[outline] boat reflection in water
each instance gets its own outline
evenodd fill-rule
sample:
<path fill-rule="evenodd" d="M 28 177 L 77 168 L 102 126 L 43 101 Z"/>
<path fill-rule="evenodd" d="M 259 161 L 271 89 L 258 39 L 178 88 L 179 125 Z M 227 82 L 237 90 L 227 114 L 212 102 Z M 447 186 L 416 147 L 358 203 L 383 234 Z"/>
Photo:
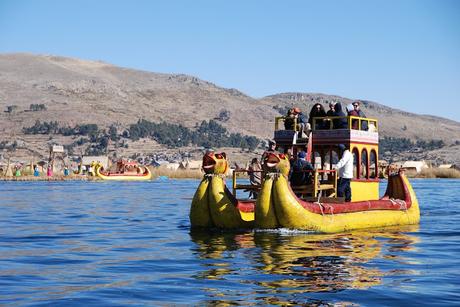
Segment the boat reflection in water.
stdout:
<path fill-rule="evenodd" d="M 384 232 L 369 230 L 338 234 L 318 234 L 291 232 L 286 231 L 266 232 L 257 231 L 248 233 L 214 233 L 210 231 L 192 231 L 191 236 L 196 246 L 195 250 L 200 261 L 205 268 L 195 279 L 228 281 L 232 283 L 239 282 L 243 292 L 252 291 L 256 303 L 281 304 L 305 303 L 302 293 L 336 292 L 348 289 L 367 289 L 381 284 L 384 276 L 403 273 L 408 275 L 417 274 L 399 269 L 401 263 L 410 264 L 413 260 L 406 257 L 405 253 L 415 249 L 414 244 L 418 242 L 418 237 L 408 233 L 419 230 L 417 224 L 394 228 L 386 228 Z M 212 287 L 205 289 L 211 300 L 222 303 L 237 303 L 239 299 L 235 293 L 235 301 L 231 300 L 231 291 L 221 284 L 217 287 Z M 292 294 L 299 298 L 299 302 L 292 302 Z M 246 280 L 241 280 L 240 271 L 244 271 Z M 385 271 L 378 267 L 383 260 Z M 393 264 L 394 269 L 387 270 Z M 234 284 L 231 289 L 236 290 Z M 250 294 L 246 293 L 246 300 Z"/>

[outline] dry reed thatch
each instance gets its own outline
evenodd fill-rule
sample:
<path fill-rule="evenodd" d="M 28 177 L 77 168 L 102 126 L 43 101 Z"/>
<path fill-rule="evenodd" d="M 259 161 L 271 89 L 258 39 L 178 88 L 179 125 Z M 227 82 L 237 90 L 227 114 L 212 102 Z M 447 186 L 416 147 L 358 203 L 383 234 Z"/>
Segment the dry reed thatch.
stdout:
<path fill-rule="evenodd" d="M 202 179 L 204 173 L 200 170 L 186 170 L 182 169 L 172 170 L 162 166 L 154 168 L 150 168 L 151 171 L 154 179 L 161 176 L 165 176 L 169 178 L 181 179 L 190 178 Z"/>
<path fill-rule="evenodd" d="M 419 173 L 414 175 L 413 177 L 416 178 L 460 178 L 460 171 L 459 171 L 455 169 L 451 169 L 431 168 L 426 168 L 428 169 L 424 169 Z"/>

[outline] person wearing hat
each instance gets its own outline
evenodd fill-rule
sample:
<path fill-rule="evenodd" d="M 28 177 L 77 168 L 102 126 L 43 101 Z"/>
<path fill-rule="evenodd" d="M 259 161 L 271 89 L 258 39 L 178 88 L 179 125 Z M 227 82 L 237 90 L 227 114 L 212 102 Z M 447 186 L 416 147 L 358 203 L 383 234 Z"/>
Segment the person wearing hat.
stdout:
<path fill-rule="evenodd" d="M 309 124 L 307 119 L 303 114 L 300 109 L 301 108 L 296 107 L 293 109 L 293 113 L 297 119 L 297 124 L 299 129 L 300 135 L 300 137 L 307 137 L 306 134 L 307 134 L 307 130 L 309 130 Z"/>
<path fill-rule="evenodd" d="M 268 147 L 264 152 L 262 155 L 261 160 L 263 164 L 265 160 L 265 159 L 269 153 L 275 153 L 276 151 L 276 141 L 274 140 L 269 140 L 268 143 Z"/>
<path fill-rule="evenodd" d="M 291 186 L 299 186 L 311 184 L 311 179 L 312 175 L 310 171 L 314 169 L 311 163 L 306 160 L 306 155 L 305 151 L 300 151 L 297 156 L 296 160 L 292 162 L 289 178 Z"/>
<path fill-rule="evenodd" d="M 345 197 L 345 202 L 350 202 L 352 197 L 350 183 L 353 176 L 353 156 L 347 147 L 343 144 L 339 144 L 338 147 L 343 153 L 341 158 L 338 162 L 334 169 L 338 170 L 338 182 L 337 193 L 338 197 Z"/>

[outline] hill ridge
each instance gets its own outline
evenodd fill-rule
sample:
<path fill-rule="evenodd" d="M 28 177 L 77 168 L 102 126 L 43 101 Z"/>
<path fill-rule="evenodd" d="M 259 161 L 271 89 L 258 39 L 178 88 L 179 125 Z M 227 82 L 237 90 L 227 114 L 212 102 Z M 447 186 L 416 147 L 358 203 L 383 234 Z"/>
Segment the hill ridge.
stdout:
<path fill-rule="evenodd" d="M 300 106 L 307 115 L 314 102 L 325 102 L 334 99 L 344 104 L 351 103 L 351 99 L 342 96 L 319 93 L 287 92 L 274 94 L 259 98 L 254 98 L 236 89 L 223 87 L 191 75 L 179 74 L 158 73 L 117 66 L 101 61 L 85 60 L 53 55 L 36 55 L 29 53 L 0 54 L 0 107 L 4 112 L 0 113 L 0 130 L 6 139 L 23 135 L 22 128 L 31 126 L 37 121 L 58 121 L 72 126 L 78 123 L 96 123 L 102 127 L 108 127 L 115 123 L 122 129 L 142 118 L 155 122 L 163 121 L 182 124 L 191 129 L 204 120 L 217 119 L 230 133 L 239 133 L 264 139 L 272 137 L 273 119 L 288 107 Z M 363 109 L 367 116 L 379 119 L 381 136 L 427 140 L 441 139 L 449 146 L 455 146 L 460 134 L 460 123 L 449 119 L 431 115 L 420 115 L 389 107 L 379 103 L 363 99 Z M 31 104 L 46 104 L 46 111 L 30 112 L 29 108 Z M 5 112 L 8 106 L 17 106 L 13 112 Z M 460 160 L 457 153 L 452 152 L 453 160 Z"/>

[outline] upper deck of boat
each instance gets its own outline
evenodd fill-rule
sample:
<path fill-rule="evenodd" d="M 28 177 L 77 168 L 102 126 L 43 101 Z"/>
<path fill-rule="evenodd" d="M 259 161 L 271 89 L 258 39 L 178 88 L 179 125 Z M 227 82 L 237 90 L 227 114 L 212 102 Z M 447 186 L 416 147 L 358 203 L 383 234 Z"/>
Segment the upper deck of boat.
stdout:
<path fill-rule="evenodd" d="M 311 130 L 312 142 L 313 146 L 318 145 L 331 145 L 343 143 L 354 143 L 378 145 L 378 120 L 371 118 L 364 118 L 352 116 L 346 116 L 344 117 L 322 117 L 314 118 Z M 282 129 L 281 122 L 284 122 L 285 117 L 277 117 L 275 120 L 275 131 L 274 138 L 278 145 L 285 145 L 300 146 L 307 145 L 309 140 L 307 134 L 299 130 L 295 124 L 295 130 L 290 130 Z M 338 129 L 334 127 L 334 121 L 346 119 L 347 124 L 345 128 Z"/>

